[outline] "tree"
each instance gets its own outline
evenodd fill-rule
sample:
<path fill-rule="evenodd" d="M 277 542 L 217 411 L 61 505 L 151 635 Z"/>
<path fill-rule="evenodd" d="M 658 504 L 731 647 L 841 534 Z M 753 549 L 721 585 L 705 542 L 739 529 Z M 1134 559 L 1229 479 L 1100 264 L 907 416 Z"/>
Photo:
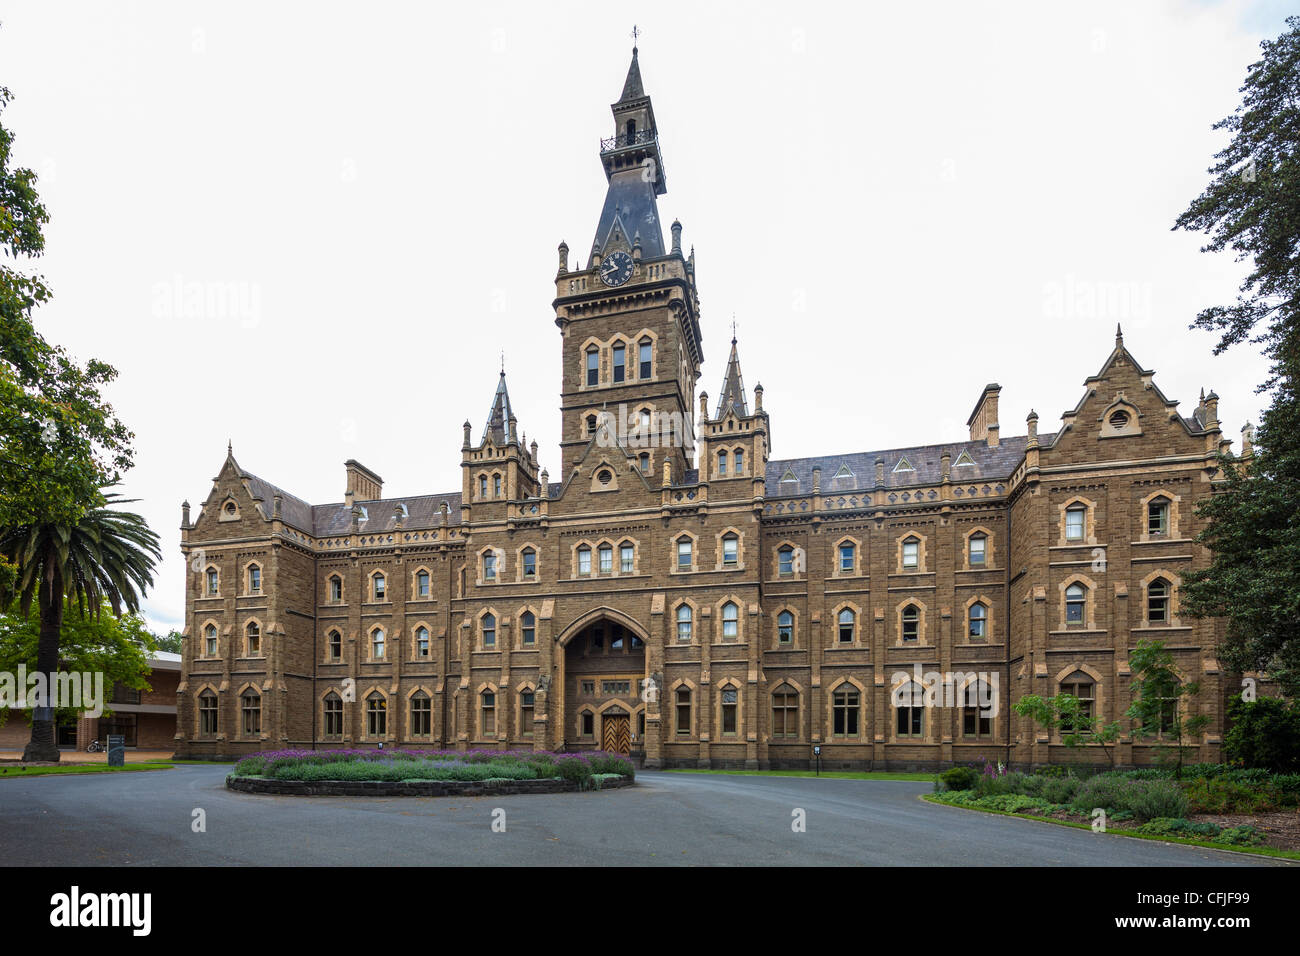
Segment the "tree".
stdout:
<path fill-rule="evenodd" d="M 1176 671 L 1173 657 L 1161 641 L 1140 640 L 1130 654 L 1130 668 L 1132 676 L 1133 702 L 1126 714 L 1134 721 L 1134 734 L 1159 740 L 1158 746 L 1166 757 L 1172 748 L 1176 779 L 1181 776 L 1186 738 L 1195 738 L 1210 722 L 1210 717 L 1203 714 L 1185 715 L 1190 706 L 1184 706 L 1184 699 L 1189 702 L 1199 694 L 1199 682 L 1182 680 Z"/>
<path fill-rule="evenodd" d="M 155 649 L 155 639 L 140 616 L 130 613 L 117 618 L 106 604 L 98 615 L 67 614 L 62 628 L 59 651 L 60 666 L 65 672 L 103 673 L 104 704 L 111 698 L 114 685 L 119 684 L 135 689 L 148 689 L 149 653 Z M 38 609 L 33 606 L 25 616 L 15 609 L 10 613 L 0 615 L 0 670 L 12 674 L 22 665 L 31 673 L 37 672 L 41 628 Z M 58 706 L 54 715 L 55 725 L 62 725 L 76 720 L 80 710 Z M 9 708 L 0 708 L 0 727 L 10 714 Z M 111 708 L 104 706 L 104 714 L 111 714 Z"/>
<path fill-rule="evenodd" d="M 89 510 L 103 504 L 99 489 L 115 484 L 132 463 L 131 434 L 100 395 L 100 388 L 117 377 L 115 368 L 93 358 L 83 366 L 70 358 L 63 348 L 48 344 L 33 326 L 32 311 L 50 298 L 50 292 L 40 275 L 30 275 L 17 268 L 18 260 L 39 258 L 44 248 L 43 228 L 49 217 L 35 190 L 36 176 L 30 169 L 11 167 L 12 134 L 0 124 L 0 281 L 0 528 L 42 521 L 74 524 Z M 11 99 L 10 91 L 0 86 L 0 113 Z"/>
<path fill-rule="evenodd" d="M 165 636 L 153 635 L 155 650 L 178 654 L 182 653 L 183 636 L 180 632 L 173 629 Z"/>
<path fill-rule="evenodd" d="M 22 615 L 27 616 L 35 600 L 40 624 L 36 669 L 51 683 L 58 664 L 65 610 L 73 605 L 79 617 L 97 617 L 105 600 L 114 615 L 138 612 L 141 597 L 152 582 L 152 563 L 161 556 L 157 536 L 139 515 L 101 506 L 87 513 L 76 524 L 34 523 L 0 531 L 0 554 L 7 555 L 18 570 L 14 591 Z M 24 760 L 58 761 L 54 717 L 47 706 L 33 713 L 31 741 L 24 753 Z M 112 505 L 132 503 L 109 494 L 105 503 Z"/>
<path fill-rule="evenodd" d="M 1100 718 L 1084 714 L 1077 697 L 1066 692 L 1053 697 L 1042 697 L 1038 695 L 1025 695 L 1013 707 L 1014 712 L 1023 717 L 1028 717 L 1049 732 L 1060 731 L 1062 743 L 1068 748 L 1075 749 L 1092 745 L 1100 746 L 1109 762 L 1114 766 L 1114 756 L 1111 747 L 1119 737 L 1120 731 L 1119 721 L 1101 725 Z"/>
<path fill-rule="evenodd" d="M 1261 344 L 1270 360 L 1270 376 L 1258 389 L 1273 394 L 1257 433 L 1253 457 L 1246 463 L 1220 457 L 1225 477 L 1218 491 L 1197 509 L 1207 523 L 1198 539 L 1212 549 L 1211 565 L 1186 575 L 1182 587 L 1183 607 L 1193 616 L 1227 618 L 1226 634 L 1219 651 L 1222 662 L 1236 671 L 1267 671 L 1289 695 L 1300 693 L 1300 520 L 1300 350 L 1300 17 L 1289 17 L 1287 33 L 1261 44 L 1264 57 L 1249 67 L 1237 112 L 1214 125 L 1234 135 L 1209 171 L 1215 179 L 1178 219 L 1174 228 L 1207 233 L 1206 253 L 1228 250 L 1252 264 L 1233 306 L 1215 305 L 1201 311 L 1192 326 L 1220 332 L 1215 355 L 1245 341 Z"/>
<path fill-rule="evenodd" d="M 1262 697 L 1252 701 L 1244 701 L 1240 695 L 1234 695 L 1229 702 L 1227 713 L 1228 729 L 1224 737 L 1224 756 L 1228 762 L 1238 763 L 1247 768 L 1261 768 L 1282 774 L 1300 773 L 1300 704 L 1270 697 Z"/>

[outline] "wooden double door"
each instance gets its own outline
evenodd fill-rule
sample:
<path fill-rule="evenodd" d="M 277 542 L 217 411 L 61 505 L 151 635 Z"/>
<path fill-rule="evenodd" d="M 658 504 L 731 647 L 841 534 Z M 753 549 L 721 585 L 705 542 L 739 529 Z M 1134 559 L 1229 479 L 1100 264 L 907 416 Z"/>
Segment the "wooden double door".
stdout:
<path fill-rule="evenodd" d="M 631 719 L 630 714 L 616 710 L 605 711 L 601 718 L 602 742 L 601 749 L 607 752 L 627 755 L 631 754 Z"/>

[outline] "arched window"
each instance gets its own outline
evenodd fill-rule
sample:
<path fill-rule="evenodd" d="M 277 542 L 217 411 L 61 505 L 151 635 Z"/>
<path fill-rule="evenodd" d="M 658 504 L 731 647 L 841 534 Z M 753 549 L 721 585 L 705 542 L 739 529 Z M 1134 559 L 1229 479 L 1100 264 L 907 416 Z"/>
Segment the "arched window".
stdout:
<path fill-rule="evenodd" d="M 962 694 L 962 698 L 965 702 L 962 709 L 962 732 L 964 737 L 980 739 L 992 737 L 992 706 L 986 707 L 980 704 L 980 700 L 990 700 L 988 685 L 981 682 L 975 682 L 967 687 Z"/>
<path fill-rule="evenodd" d="M 1094 711 L 1096 693 L 1093 678 L 1081 671 L 1075 671 L 1064 679 L 1059 686 L 1059 693 L 1070 695 L 1077 699 L 1078 727 L 1074 721 L 1063 718 L 1060 727 L 1062 733 L 1069 733 L 1075 730 L 1084 731 L 1090 726 Z"/>
<path fill-rule="evenodd" d="M 980 531 L 971 535 L 968 540 L 968 559 L 971 567 L 983 567 L 986 563 L 986 554 L 987 536 Z"/>
<path fill-rule="evenodd" d="M 493 476 L 493 496 L 499 499 L 502 495 L 502 476 L 495 474 Z"/>
<path fill-rule="evenodd" d="M 744 450 L 737 449 L 734 453 L 734 473 L 741 476 L 744 472 Z"/>
<path fill-rule="evenodd" d="M 522 573 L 525 580 L 536 578 L 536 551 L 532 548 L 526 548 L 521 553 Z"/>
<path fill-rule="evenodd" d="M 416 630 L 416 656 L 422 658 L 427 658 L 430 652 L 429 630 L 423 626 L 419 626 Z"/>
<path fill-rule="evenodd" d="M 691 692 L 689 688 L 683 686 L 678 688 L 675 696 L 676 726 L 676 734 L 681 735 L 689 735 L 691 731 Z"/>
<path fill-rule="evenodd" d="M 373 660 L 382 660 L 385 656 L 385 644 L 386 636 L 383 628 L 375 628 L 371 633 L 371 648 Z"/>
<path fill-rule="evenodd" d="M 834 692 L 832 701 L 833 735 L 843 737 L 849 736 L 854 737 L 859 734 L 860 695 L 857 689 L 851 685 L 843 685 Z"/>
<path fill-rule="evenodd" d="M 738 565 L 738 551 L 739 539 L 737 535 L 733 533 L 728 533 L 722 537 L 722 547 L 723 565 L 733 567 Z"/>
<path fill-rule="evenodd" d="M 429 596 L 430 575 L 427 571 L 421 570 L 416 574 L 416 586 L 417 596 L 423 598 Z"/>
<path fill-rule="evenodd" d="M 652 375 L 652 344 L 650 339 L 646 338 L 639 341 L 639 370 L 638 374 L 640 379 L 649 379 Z"/>
<path fill-rule="evenodd" d="M 1076 504 L 1067 508 L 1065 513 L 1066 521 L 1065 538 L 1069 541 L 1082 541 L 1085 537 L 1086 517 L 1087 507 L 1081 504 Z"/>
<path fill-rule="evenodd" d="M 528 647 L 535 646 L 536 640 L 536 622 L 535 615 L 529 611 L 524 611 L 520 617 L 521 637 L 522 645 Z"/>
<path fill-rule="evenodd" d="M 634 570 L 635 558 L 635 548 L 633 543 L 624 541 L 620 546 L 620 573 L 632 573 Z"/>
<path fill-rule="evenodd" d="M 247 688 L 241 696 L 242 733 L 246 736 L 256 735 L 260 734 L 260 696 L 254 688 Z"/>
<path fill-rule="evenodd" d="M 918 538 L 910 537 L 903 541 L 902 566 L 905 570 L 915 570 L 919 568 L 919 551 L 920 543 Z"/>
<path fill-rule="evenodd" d="M 480 499 L 486 500 L 488 496 L 488 482 L 486 474 L 479 476 L 479 495 Z"/>
<path fill-rule="evenodd" d="M 488 690 L 482 692 L 480 696 L 481 718 L 481 731 L 483 737 L 495 736 L 497 732 L 496 725 L 496 696 L 495 692 Z"/>
<path fill-rule="evenodd" d="M 598 419 L 596 415 L 592 414 L 587 417 L 586 422 L 588 436 L 593 436 L 596 432 L 598 424 Z"/>
<path fill-rule="evenodd" d="M 909 604 L 902 610 L 902 636 L 904 641 L 915 641 L 919 639 L 920 611 L 916 605 Z"/>
<path fill-rule="evenodd" d="M 839 571 L 842 573 L 853 573 L 856 563 L 856 549 L 854 544 L 850 542 L 845 542 L 840 545 L 838 550 L 839 556 Z"/>
<path fill-rule="evenodd" d="M 626 348 L 624 344 L 620 342 L 614 345 L 612 349 L 612 360 L 613 382 L 618 383 L 625 381 L 626 375 Z"/>
<path fill-rule="evenodd" d="M 204 633 L 205 641 L 204 656 L 211 657 L 217 656 L 218 652 L 218 632 L 216 626 L 212 624 L 208 624 L 205 628 Z"/>
<path fill-rule="evenodd" d="M 787 684 L 781 684 L 772 693 L 772 738 L 798 738 L 798 693 Z"/>
<path fill-rule="evenodd" d="M 924 699 L 924 690 L 914 682 L 910 682 L 896 692 L 896 737 L 923 737 Z"/>
<path fill-rule="evenodd" d="M 338 603 L 342 601 L 343 591 L 343 583 L 341 577 L 334 575 L 329 578 L 329 598 L 332 603 Z"/>
<path fill-rule="evenodd" d="M 719 477 L 726 476 L 727 472 L 728 455 L 726 451 L 719 451 L 717 454 L 717 473 Z"/>
<path fill-rule="evenodd" d="M 1169 582 L 1162 578 L 1156 578 L 1149 583 L 1147 590 L 1148 622 L 1152 624 L 1163 624 L 1169 622 L 1169 601 L 1171 588 Z"/>
<path fill-rule="evenodd" d="M 218 732 L 218 710 L 216 693 L 207 688 L 199 695 L 198 704 L 200 723 L 199 731 L 201 736 L 212 736 Z"/>
<path fill-rule="evenodd" d="M 981 602 L 976 602 L 969 607 L 969 627 L 968 632 L 971 640 L 984 640 L 987 635 L 987 625 L 988 607 Z"/>
<path fill-rule="evenodd" d="M 496 554 L 490 551 L 484 553 L 482 557 L 483 567 L 483 578 L 485 582 L 495 582 L 497 574 Z"/>
<path fill-rule="evenodd" d="M 206 569 L 207 587 L 207 594 L 211 596 L 219 595 L 219 571 L 214 567 L 210 567 Z"/>
<path fill-rule="evenodd" d="M 693 616 L 692 609 L 689 605 L 683 604 L 678 607 L 676 615 L 677 621 L 677 630 L 678 640 L 683 642 L 690 641 L 693 635 Z"/>
<path fill-rule="evenodd" d="M 341 697 L 336 693 L 332 691 L 325 696 L 323 710 L 324 715 L 323 728 L 324 736 L 330 738 L 341 737 L 343 733 L 343 705 Z"/>
<path fill-rule="evenodd" d="M 250 621 L 246 627 L 246 648 L 247 656 L 252 657 L 260 656 L 260 640 L 261 634 L 259 624 L 255 621 Z"/>
<path fill-rule="evenodd" d="M 599 380 L 599 350 L 593 345 L 586 351 L 586 382 L 587 386 L 594 386 L 598 384 Z M 594 416 L 591 416 L 588 421 L 591 426 L 589 430 L 594 432 Z"/>
<path fill-rule="evenodd" d="M 735 641 L 738 637 L 738 606 L 733 602 L 726 602 L 722 608 L 722 636 L 724 641 Z"/>
<path fill-rule="evenodd" d="M 677 569 L 680 571 L 690 571 L 693 565 L 693 543 L 691 539 L 687 537 L 682 537 L 677 540 Z"/>
<path fill-rule="evenodd" d="M 340 660 L 342 639 L 340 631 L 335 630 L 331 630 L 327 636 L 330 658 L 333 660 Z"/>
<path fill-rule="evenodd" d="M 738 702 L 739 690 L 734 687 L 724 687 L 721 691 L 722 736 L 736 736 L 738 732 Z"/>
<path fill-rule="evenodd" d="M 649 453 L 645 452 L 640 452 L 638 460 L 639 466 L 641 473 L 648 476 L 651 472 L 651 457 Z"/>
<path fill-rule="evenodd" d="M 386 596 L 386 580 L 385 575 L 381 573 L 377 573 L 372 577 L 373 600 L 377 602 L 384 601 Z"/>
<path fill-rule="evenodd" d="M 387 701 L 381 693 L 374 691 L 366 699 L 367 725 L 367 734 L 373 737 L 386 735 L 387 731 L 386 717 L 387 713 Z"/>
<path fill-rule="evenodd" d="M 481 618 L 482 634 L 482 642 L 484 648 L 495 648 L 496 638 L 496 619 L 493 614 L 487 613 Z"/>
<path fill-rule="evenodd" d="M 789 576 L 794 574 L 794 550 L 792 546 L 788 545 L 784 545 L 778 549 L 778 571 L 780 576 Z"/>
<path fill-rule="evenodd" d="M 1168 498 L 1162 497 L 1156 497 L 1149 502 L 1147 508 L 1147 530 L 1149 535 L 1163 535 L 1169 533 L 1170 502 Z"/>
<path fill-rule="evenodd" d="M 838 638 L 840 643 L 850 643 L 854 641 L 856 628 L 856 614 L 851 608 L 843 608 L 838 615 Z"/>
<path fill-rule="evenodd" d="M 431 701 L 427 693 L 423 691 L 418 691 L 410 697 L 410 734 L 414 737 L 430 736 L 432 731 Z"/>
<path fill-rule="evenodd" d="M 247 570 L 247 589 L 249 594 L 260 594 L 262 583 L 260 566 L 256 564 L 250 564 Z"/>
<path fill-rule="evenodd" d="M 1072 624 L 1083 623 L 1086 598 L 1086 588 L 1081 584 L 1076 582 L 1066 587 L 1065 596 L 1066 624 Z"/>
<path fill-rule="evenodd" d="M 601 544 L 598 549 L 598 565 L 600 574 L 608 574 L 613 572 L 613 550 L 611 545 L 607 544 Z"/>
<path fill-rule="evenodd" d="M 792 643 L 793 631 L 793 614 L 787 610 L 779 612 L 777 621 L 778 627 L 778 642 L 781 644 L 788 644 Z"/>
<path fill-rule="evenodd" d="M 591 551 L 590 547 L 586 545 L 582 545 L 577 549 L 578 569 L 578 575 L 589 575 L 591 572 Z"/>

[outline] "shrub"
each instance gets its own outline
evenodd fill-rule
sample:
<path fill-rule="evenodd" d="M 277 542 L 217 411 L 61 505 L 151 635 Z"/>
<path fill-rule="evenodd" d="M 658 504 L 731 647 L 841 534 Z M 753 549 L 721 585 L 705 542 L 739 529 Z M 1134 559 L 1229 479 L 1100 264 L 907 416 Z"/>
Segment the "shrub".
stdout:
<path fill-rule="evenodd" d="M 944 786 L 950 791 L 968 790 L 973 789 L 980 775 L 972 768 L 963 766 L 957 766 L 943 772 L 940 777 Z"/>
<path fill-rule="evenodd" d="M 1086 780 L 1082 781 L 1070 803 L 1072 807 L 1079 812 L 1086 814 L 1099 807 L 1110 813 L 1117 810 L 1129 809 L 1124 795 L 1126 782 L 1120 775 L 1099 774 Z"/>
<path fill-rule="evenodd" d="M 1026 775 L 1021 773 L 1005 773 L 1000 775 L 996 774 L 983 773 L 978 776 L 974 789 L 981 796 L 990 796 L 1006 794 L 1017 794 L 1021 793 L 1022 781 Z"/>
<path fill-rule="evenodd" d="M 1247 814 L 1265 812 L 1279 808 L 1280 800 L 1271 787 L 1236 782 L 1225 777 L 1211 778 L 1198 778 L 1185 783 L 1186 794 L 1193 812 L 1224 814 Z"/>
<path fill-rule="evenodd" d="M 577 783 L 582 787 L 586 786 L 592 775 L 592 767 L 586 758 L 580 755 L 566 755 L 556 761 L 556 769 L 560 778 Z"/>
<path fill-rule="evenodd" d="M 1051 804 L 1070 804 L 1080 788 L 1080 781 L 1072 777 L 1061 777 L 1059 778 L 1048 778 L 1043 781 L 1038 795 Z"/>
<path fill-rule="evenodd" d="M 1228 728 L 1224 738 L 1224 753 L 1228 760 L 1248 768 L 1260 768 L 1280 773 L 1294 773 L 1300 771 L 1300 705 L 1275 698 L 1264 697 L 1248 702 L 1235 695 L 1228 704 L 1227 717 Z"/>
<path fill-rule="evenodd" d="M 1188 812 L 1189 801 L 1185 791 L 1173 781 L 1167 780 L 1131 781 L 1124 797 L 1126 805 L 1120 808 L 1131 810 L 1138 821 L 1147 821 L 1159 818 L 1182 817 Z"/>
<path fill-rule="evenodd" d="M 1221 829 L 1213 823 L 1193 823 L 1182 817 L 1162 817 L 1153 819 L 1137 828 L 1137 832 L 1147 835 L 1160 836 L 1171 836 L 1190 839 L 1210 839 L 1219 835 Z"/>
<path fill-rule="evenodd" d="M 614 775 L 634 778 L 635 771 L 631 761 L 621 755 L 602 752 L 598 752 L 589 756 L 589 762 L 593 774 Z"/>
<path fill-rule="evenodd" d="M 234 770 L 235 776 L 259 776 L 264 774 L 266 767 L 266 759 L 260 755 L 252 755 L 243 758 L 236 763 Z"/>
<path fill-rule="evenodd" d="M 1049 805 L 1047 801 L 1022 794 L 1005 793 L 981 798 L 975 801 L 975 805 L 989 809 L 998 810 L 1005 812 L 1018 813 L 1029 811 L 1042 811 L 1047 809 Z"/>
<path fill-rule="evenodd" d="M 1250 825 L 1241 825 L 1224 829 L 1217 837 L 1213 838 L 1213 842 L 1242 846 L 1256 846 L 1264 843 L 1264 833 L 1255 827 Z"/>

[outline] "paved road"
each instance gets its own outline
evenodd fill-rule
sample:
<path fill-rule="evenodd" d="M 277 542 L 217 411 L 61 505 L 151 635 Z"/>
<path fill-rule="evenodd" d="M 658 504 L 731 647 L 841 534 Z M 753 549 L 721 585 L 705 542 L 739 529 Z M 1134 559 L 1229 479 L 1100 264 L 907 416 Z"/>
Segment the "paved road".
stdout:
<path fill-rule="evenodd" d="M 480 798 L 294 798 L 232 793 L 223 786 L 229 766 L 185 766 L 162 772 L 52 776 L 0 781 L 0 858 L 7 865 L 536 865 L 1060 865 L 1205 866 L 1280 865 L 1270 859 L 1100 834 L 929 804 L 917 799 L 929 783 L 657 773 L 640 773 L 638 787 L 611 792 Z M 191 831 L 194 809 L 206 811 L 206 833 Z M 504 808 L 506 832 L 492 832 L 493 809 Z M 795 807 L 806 813 L 806 833 L 792 832 Z"/>

